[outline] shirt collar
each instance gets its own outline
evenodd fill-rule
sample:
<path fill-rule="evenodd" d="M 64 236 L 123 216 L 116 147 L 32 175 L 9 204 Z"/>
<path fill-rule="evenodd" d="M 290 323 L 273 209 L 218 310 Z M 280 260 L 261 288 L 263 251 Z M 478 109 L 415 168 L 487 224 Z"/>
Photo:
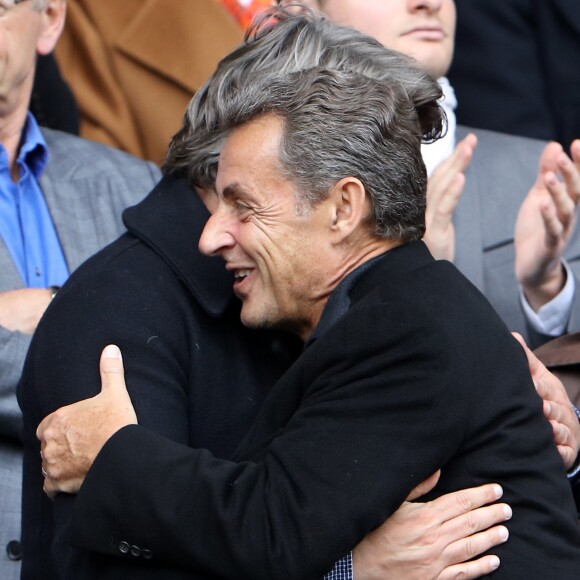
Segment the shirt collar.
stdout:
<path fill-rule="evenodd" d="M 350 295 L 351 291 L 361 276 L 373 267 L 386 254 L 382 254 L 367 261 L 346 276 L 332 292 L 323 311 L 319 322 L 310 337 L 306 343 L 305 348 L 309 346 L 339 320 L 348 310 L 351 304 Z"/>
<path fill-rule="evenodd" d="M 33 115 L 29 112 L 27 116 L 22 134 L 17 161 L 19 164 L 23 164 L 27 166 L 37 180 L 39 179 L 48 161 L 48 150 L 46 142 L 36 121 Z"/>

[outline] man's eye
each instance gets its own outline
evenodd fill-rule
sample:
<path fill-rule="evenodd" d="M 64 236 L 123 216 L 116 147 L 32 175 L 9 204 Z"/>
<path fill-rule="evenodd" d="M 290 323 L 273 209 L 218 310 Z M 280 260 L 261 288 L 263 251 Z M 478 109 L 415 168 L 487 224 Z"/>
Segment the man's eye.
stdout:
<path fill-rule="evenodd" d="M 242 212 L 246 212 L 250 210 L 250 208 L 246 205 L 245 204 L 240 202 L 241 201 L 236 201 L 235 205 L 237 210 Z"/>

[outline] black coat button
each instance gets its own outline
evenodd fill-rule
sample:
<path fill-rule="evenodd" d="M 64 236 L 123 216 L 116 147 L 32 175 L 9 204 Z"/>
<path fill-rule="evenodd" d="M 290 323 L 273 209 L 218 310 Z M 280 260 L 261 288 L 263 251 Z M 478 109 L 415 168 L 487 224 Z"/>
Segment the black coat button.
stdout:
<path fill-rule="evenodd" d="M 139 557 L 141 554 L 141 550 L 138 546 L 134 545 L 133 544 L 130 548 L 130 552 L 132 556 L 137 557 Z"/>
<path fill-rule="evenodd" d="M 119 550 L 122 554 L 126 554 L 129 553 L 130 549 L 130 545 L 126 542 L 125 541 L 121 541 L 119 544 L 118 548 Z"/>
<path fill-rule="evenodd" d="M 6 552 L 9 559 L 14 561 L 18 561 L 22 559 L 22 547 L 20 542 L 16 540 L 12 540 L 7 544 L 6 548 Z"/>
<path fill-rule="evenodd" d="M 147 549 L 143 549 L 141 552 L 142 557 L 145 559 L 152 559 L 153 555 L 151 551 Z"/>

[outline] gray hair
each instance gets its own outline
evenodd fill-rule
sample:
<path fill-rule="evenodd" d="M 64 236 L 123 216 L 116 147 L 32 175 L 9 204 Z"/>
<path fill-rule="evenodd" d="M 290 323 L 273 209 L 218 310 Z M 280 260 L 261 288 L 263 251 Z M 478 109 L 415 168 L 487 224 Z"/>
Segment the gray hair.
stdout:
<path fill-rule="evenodd" d="M 368 220 L 375 236 L 406 242 L 420 239 L 424 232 L 425 192 L 427 176 L 420 149 L 422 134 L 436 135 L 442 129 L 442 116 L 437 100 L 441 94 L 434 80 L 425 87 L 420 111 L 410 99 L 403 84 L 393 80 L 387 83 L 355 72 L 317 67 L 308 70 L 277 77 L 263 75 L 242 87 L 223 105 L 220 131 L 229 131 L 264 115 L 272 114 L 282 119 L 283 127 L 279 156 L 282 173 L 298 187 L 299 202 L 313 206 L 326 198 L 331 187 L 342 178 L 352 175 L 360 180 L 371 200 L 372 213 Z"/>
<path fill-rule="evenodd" d="M 383 47 L 378 41 L 352 29 L 339 26 L 303 7 L 298 15 L 291 6 L 269 9 L 247 31 L 245 43 L 222 60 L 213 75 L 198 91 L 186 110 L 182 127 L 174 137 L 169 147 L 163 169 L 165 173 L 185 175 L 192 186 L 213 187 L 217 170 L 217 161 L 225 136 L 218 128 L 229 99 L 247 83 L 251 83 L 260 74 L 286 74 L 319 66 L 327 68 L 350 71 L 388 83 L 395 82 L 407 94 L 409 103 L 419 110 L 431 102 L 431 91 L 439 90 L 427 74 L 419 70 L 410 58 Z M 423 134 L 425 141 L 432 140 L 438 135 L 427 130 Z"/>

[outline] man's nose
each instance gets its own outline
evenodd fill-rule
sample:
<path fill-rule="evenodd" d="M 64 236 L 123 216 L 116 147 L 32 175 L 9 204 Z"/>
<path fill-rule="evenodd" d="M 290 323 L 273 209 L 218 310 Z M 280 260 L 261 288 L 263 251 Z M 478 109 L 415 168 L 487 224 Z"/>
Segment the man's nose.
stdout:
<path fill-rule="evenodd" d="M 413 12 L 421 10 L 425 10 L 431 13 L 438 12 L 441 8 L 442 0 L 408 0 L 408 7 L 409 11 Z"/>
<path fill-rule="evenodd" d="M 199 248 L 202 253 L 209 256 L 219 255 L 225 250 L 235 245 L 235 239 L 233 234 L 232 219 L 218 211 L 210 216 L 204 228 L 199 241 Z"/>

